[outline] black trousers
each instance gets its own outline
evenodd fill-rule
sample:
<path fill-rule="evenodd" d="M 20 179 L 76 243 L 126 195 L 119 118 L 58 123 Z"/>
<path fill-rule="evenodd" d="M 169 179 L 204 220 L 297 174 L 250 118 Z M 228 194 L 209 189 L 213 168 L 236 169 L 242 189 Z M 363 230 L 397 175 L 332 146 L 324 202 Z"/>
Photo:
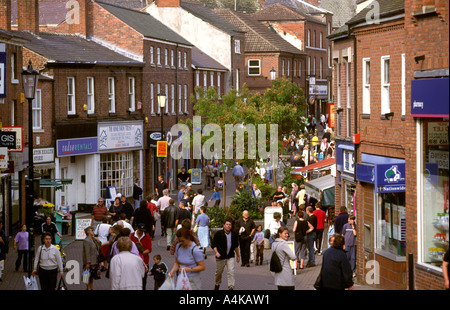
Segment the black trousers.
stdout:
<path fill-rule="evenodd" d="M 247 237 L 249 238 L 239 238 L 240 248 L 242 262 L 242 266 L 243 265 L 249 264 L 250 258 L 250 252 L 251 238 Z"/>
<path fill-rule="evenodd" d="M 41 290 L 55 290 L 56 288 L 57 283 L 58 273 L 57 269 L 47 270 L 40 268 L 39 267 L 38 276 L 39 274 L 39 279 Z"/>
<path fill-rule="evenodd" d="M 18 250 L 18 257 L 15 264 L 16 270 L 16 271 L 18 270 L 20 266 L 22 261 L 22 256 L 23 258 L 23 271 L 26 272 L 28 271 L 28 259 L 29 251 L 27 250 Z"/>
<path fill-rule="evenodd" d="M 320 252 L 322 251 L 322 247 L 323 235 L 324 229 L 317 229 L 316 232 L 316 246 L 318 251 Z"/>

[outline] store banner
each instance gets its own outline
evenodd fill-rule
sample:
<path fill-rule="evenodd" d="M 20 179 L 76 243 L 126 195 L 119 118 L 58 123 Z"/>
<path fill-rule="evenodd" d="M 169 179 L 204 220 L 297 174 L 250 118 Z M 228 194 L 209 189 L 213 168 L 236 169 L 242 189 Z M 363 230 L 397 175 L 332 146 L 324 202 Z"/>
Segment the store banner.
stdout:
<path fill-rule="evenodd" d="M 328 114 L 328 122 L 329 122 L 328 126 L 331 128 L 335 128 L 335 116 L 336 118 L 335 111 L 335 104 L 330 102 L 328 104 L 329 113 Z"/>
<path fill-rule="evenodd" d="M 358 163 L 356 166 L 356 170 L 357 180 L 362 182 L 373 183 L 375 182 L 374 175 L 374 167 L 373 165 L 369 165 Z"/>
<path fill-rule="evenodd" d="M 105 151 L 123 149 L 137 149 L 143 147 L 143 126 L 142 122 L 138 123 L 134 122 L 124 122 L 122 123 L 118 122 L 116 123 L 98 124 L 98 151 Z"/>
<path fill-rule="evenodd" d="M 449 117 L 449 78 L 433 78 L 431 79 L 427 79 L 411 80 L 411 117 Z"/>
<path fill-rule="evenodd" d="M 69 139 L 57 140 L 57 157 L 72 156 L 81 155 L 94 154 L 98 152 L 97 145 L 97 137 L 90 137 L 88 138 L 83 138 Z"/>

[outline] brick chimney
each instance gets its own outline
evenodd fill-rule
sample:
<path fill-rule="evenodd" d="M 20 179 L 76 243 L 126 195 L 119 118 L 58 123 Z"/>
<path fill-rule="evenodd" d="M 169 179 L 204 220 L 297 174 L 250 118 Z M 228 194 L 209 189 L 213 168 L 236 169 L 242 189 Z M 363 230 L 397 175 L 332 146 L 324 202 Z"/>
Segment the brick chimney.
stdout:
<path fill-rule="evenodd" d="M 19 0 L 18 3 L 18 31 L 29 31 L 35 34 L 39 33 L 39 0 Z"/>
<path fill-rule="evenodd" d="M 83 36 L 88 37 L 88 16 L 92 16 L 92 9 L 93 3 L 89 0 L 78 0 L 76 1 L 72 1 L 68 2 L 69 5 L 65 21 L 67 25 L 69 33 L 78 34 Z"/>
<path fill-rule="evenodd" d="M 7 30 L 5 31 L 10 31 L 11 29 L 11 0 L 0 0 L 0 29 Z"/>
<path fill-rule="evenodd" d="M 181 1 L 182 0 L 155 0 L 155 5 L 156 3 L 157 7 L 180 7 Z"/>

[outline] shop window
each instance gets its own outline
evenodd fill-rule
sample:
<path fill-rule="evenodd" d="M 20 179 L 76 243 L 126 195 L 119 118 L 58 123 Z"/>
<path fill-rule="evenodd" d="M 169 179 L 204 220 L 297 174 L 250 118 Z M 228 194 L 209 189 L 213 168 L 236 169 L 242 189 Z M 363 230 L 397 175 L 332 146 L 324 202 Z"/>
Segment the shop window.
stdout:
<path fill-rule="evenodd" d="M 421 257 L 419 258 L 420 262 L 441 268 L 443 259 L 443 255 L 448 248 L 449 232 L 449 165 L 448 120 L 438 119 L 430 119 L 423 122 L 422 147 L 421 162 L 422 164 L 420 177 L 421 189 L 421 204 L 420 202 L 421 224 L 422 230 L 418 238 L 421 239 L 422 249 Z"/>
<path fill-rule="evenodd" d="M 405 197 L 404 191 L 399 193 L 388 193 L 378 194 L 377 219 L 377 249 L 396 256 L 405 256 L 406 244 L 406 220 Z"/>
<path fill-rule="evenodd" d="M 133 185 L 133 152 L 119 152 L 115 153 L 101 154 L 100 163 L 100 176 L 101 194 L 103 198 L 108 186 L 115 186 L 118 194 L 119 193 L 128 197 L 132 195 Z"/>

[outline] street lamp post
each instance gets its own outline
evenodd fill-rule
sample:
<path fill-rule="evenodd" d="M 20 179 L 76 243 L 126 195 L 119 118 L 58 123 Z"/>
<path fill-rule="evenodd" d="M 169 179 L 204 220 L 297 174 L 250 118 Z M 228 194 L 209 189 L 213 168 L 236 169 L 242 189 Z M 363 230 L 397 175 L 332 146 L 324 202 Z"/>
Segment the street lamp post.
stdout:
<path fill-rule="evenodd" d="M 164 141 L 163 121 L 163 118 L 164 110 L 166 103 L 166 94 L 162 93 L 158 93 L 157 96 L 158 101 L 158 105 L 160 109 L 161 123 L 161 140 L 159 141 Z M 164 167 L 164 160 L 165 159 L 161 158 L 161 174 L 164 177 L 163 171 L 165 170 Z"/>
<path fill-rule="evenodd" d="M 39 72 L 33 68 L 30 59 L 27 69 L 22 72 L 24 95 L 28 102 L 28 154 L 29 158 L 27 194 L 26 217 L 26 224 L 29 229 L 29 248 L 28 271 L 28 276 L 30 277 L 33 265 L 34 243 L 34 235 L 33 220 L 34 216 L 33 212 L 34 204 L 34 176 L 33 145 L 33 127 L 32 106 L 32 102 L 35 97 L 36 90 L 38 84 Z"/>

